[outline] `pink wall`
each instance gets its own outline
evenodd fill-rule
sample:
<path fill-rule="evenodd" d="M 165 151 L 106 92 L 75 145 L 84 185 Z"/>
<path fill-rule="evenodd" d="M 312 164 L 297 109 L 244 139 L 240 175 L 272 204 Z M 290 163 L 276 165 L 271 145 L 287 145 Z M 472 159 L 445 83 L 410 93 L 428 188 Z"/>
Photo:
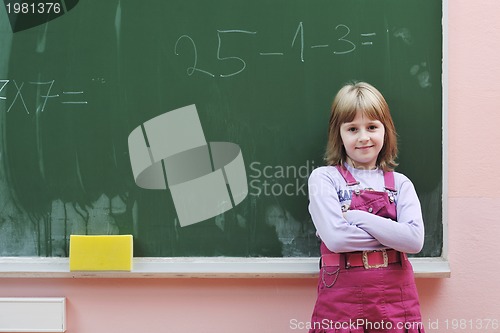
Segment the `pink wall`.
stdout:
<path fill-rule="evenodd" d="M 500 111 L 496 110 L 500 96 L 500 0 L 449 0 L 449 120 L 448 124 L 449 144 L 449 184 L 448 193 L 449 215 L 449 258 L 452 269 L 452 277 L 448 279 L 418 279 L 425 326 L 439 319 L 437 330 L 427 328 L 427 332 L 478 332 L 485 331 L 469 325 L 480 324 L 475 320 L 488 319 L 500 320 L 500 289 L 497 284 L 500 273 L 496 243 L 500 230 L 498 214 L 500 210 L 500 177 L 496 174 L 500 160 Z M 309 320 L 315 297 L 315 279 L 0 279 L 0 296 L 66 296 L 68 303 L 68 333 L 128 332 L 237 332 L 241 333 L 272 332 L 305 332 L 290 327 L 290 320 L 305 321 Z M 473 320 L 465 322 L 466 328 L 452 330 L 452 319 Z M 451 327 L 446 330 L 446 319 Z"/>

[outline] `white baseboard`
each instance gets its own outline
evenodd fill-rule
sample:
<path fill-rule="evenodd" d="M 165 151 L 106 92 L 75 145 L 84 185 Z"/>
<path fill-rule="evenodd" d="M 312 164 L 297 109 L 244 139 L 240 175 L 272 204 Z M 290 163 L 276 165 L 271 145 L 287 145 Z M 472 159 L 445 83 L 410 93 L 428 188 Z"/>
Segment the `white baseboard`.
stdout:
<path fill-rule="evenodd" d="M 65 297 L 40 298 L 22 297 L 13 297 L 11 298 L 0 298 L 0 332 L 66 332 L 65 313 Z"/>

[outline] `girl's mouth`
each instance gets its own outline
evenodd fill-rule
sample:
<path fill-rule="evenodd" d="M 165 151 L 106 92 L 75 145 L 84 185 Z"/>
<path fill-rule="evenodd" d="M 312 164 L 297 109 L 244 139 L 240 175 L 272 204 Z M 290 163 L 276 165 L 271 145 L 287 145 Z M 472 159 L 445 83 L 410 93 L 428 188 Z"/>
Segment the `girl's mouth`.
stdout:
<path fill-rule="evenodd" d="M 365 150 L 373 147 L 373 145 L 369 146 L 356 147 L 356 149 Z"/>

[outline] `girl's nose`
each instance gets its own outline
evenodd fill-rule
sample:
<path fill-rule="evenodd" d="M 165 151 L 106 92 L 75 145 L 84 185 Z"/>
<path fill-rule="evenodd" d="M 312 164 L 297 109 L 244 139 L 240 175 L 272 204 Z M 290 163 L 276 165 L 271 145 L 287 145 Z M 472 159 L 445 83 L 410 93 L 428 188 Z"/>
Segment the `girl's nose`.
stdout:
<path fill-rule="evenodd" d="M 368 141 L 370 138 L 367 132 L 365 131 L 361 131 L 359 134 L 358 140 L 361 141 Z"/>

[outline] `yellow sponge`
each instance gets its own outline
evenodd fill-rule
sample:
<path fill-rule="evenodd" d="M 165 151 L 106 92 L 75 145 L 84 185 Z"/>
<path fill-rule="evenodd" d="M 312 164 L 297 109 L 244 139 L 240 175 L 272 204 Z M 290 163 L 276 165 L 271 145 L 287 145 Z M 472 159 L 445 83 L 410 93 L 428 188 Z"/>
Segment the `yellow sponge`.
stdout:
<path fill-rule="evenodd" d="M 70 267 L 70 271 L 129 271 L 132 269 L 133 247 L 133 235 L 70 235 L 70 253 L 69 257 Z"/>

